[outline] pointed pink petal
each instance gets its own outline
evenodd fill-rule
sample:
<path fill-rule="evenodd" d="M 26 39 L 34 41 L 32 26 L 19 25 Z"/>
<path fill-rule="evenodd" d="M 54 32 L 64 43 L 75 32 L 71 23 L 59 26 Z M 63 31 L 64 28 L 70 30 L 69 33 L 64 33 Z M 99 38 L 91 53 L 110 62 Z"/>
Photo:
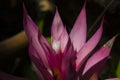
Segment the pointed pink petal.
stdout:
<path fill-rule="evenodd" d="M 39 35 L 39 41 L 46 55 L 46 56 L 48 63 L 48 67 L 46 68 L 53 70 L 53 69 L 57 69 L 59 72 L 61 69 L 61 58 L 62 60 L 61 54 L 56 54 L 55 52 L 50 45 L 46 39 L 41 35 Z"/>
<path fill-rule="evenodd" d="M 23 23 L 24 29 L 28 37 L 29 41 L 32 45 L 36 51 L 39 56 L 47 67 L 48 64 L 45 52 L 44 52 L 43 48 L 40 43 L 39 40 L 39 35 L 41 36 L 41 34 L 39 34 L 39 31 L 39 30 L 37 26 L 27 13 L 27 11 L 24 5 L 23 3 L 23 13 L 24 11 Z"/>
<path fill-rule="evenodd" d="M 95 65 L 97 65 L 97 63 L 101 62 L 103 59 L 108 58 L 109 54 L 113 44 L 116 37 L 117 36 L 115 36 L 111 39 L 102 47 L 92 56 L 91 56 L 90 60 L 89 58 L 85 66 L 83 73 L 83 75 L 90 69 Z"/>
<path fill-rule="evenodd" d="M 104 79 L 107 80 L 120 80 L 120 78 L 110 78 L 108 79 Z"/>
<path fill-rule="evenodd" d="M 54 43 L 56 41 L 60 41 L 60 48 L 62 52 L 63 52 L 66 46 L 68 39 L 68 35 L 66 30 L 63 24 L 59 14 L 57 10 L 56 11 L 53 22 L 51 30 L 52 42 Z"/>
<path fill-rule="evenodd" d="M 51 35 L 53 40 L 59 40 L 62 33 L 64 29 L 64 26 L 61 19 L 59 14 L 56 8 L 56 11 L 53 21 L 51 29 Z"/>
<path fill-rule="evenodd" d="M 48 63 L 47 67 L 46 64 L 43 64 L 46 62 L 42 61 L 41 55 L 40 57 L 39 55 L 36 51 L 34 47 L 31 45 L 29 47 L 29 53 L 30 57 L 33 62 L 33 67 L 34 65 L 37 74 L 39 78 L 44 78 L 46 80 L 50 79 L 48 80 L 54 80 L 50 78 L 52 78 L 51 75 L 53 75 L 52 72 L 53 68 L 55 68 L 59 70 L 60 70 L 59 66 L 60 68 L 60 63 L 59 65 L 57 54 L 55 54 L 55 52 L 51 49 L 53 48 L 48 47 L 50 46 L 46 44 L 46 39 L 44 42 L 43 38 L 45 37 L 41 36 L 41 39 L 39 36 L 40 42 L 46 54 L 47 59 Z M 49 76 L 47 77 L 45 78 L 45 77 L 47 75 Z"/>
<path fill-rule="evenodd" d="M 46 80 L 48 80 L 52 78 L 52 75 L 49 73 L 47 68 L 42 65 L 41 65 L 40 61 L 41 62 L 40 60 L 33 56 L 31 56 L 32 58 L 32 62 L 33 60 L 34 67 L 36 71 L 36 72 L 40 79 L 43 78 Z M 41 73 L 41 74 L 40 75 L 40 73 Z"/>
<path fill-rule="evenodd" d="M 30 45 L 29 48 L 29 55 L 33 63 L 33 65 L 35 69 L 37 74 L 40 79 L 43 78 L 46 80 L 50 79 L 51 77 L 50 73 L 49 73 L 47 68 L 44 64 L 44 63 L 41 58 L 41 56 L 40 58 L 38 54 L 32 45 Z"/>
<path fill-rule="evenodd" d="M 38 76 L 40 79 L 41 80 L 43 78 L 45 79 L 43 80 L 47 80 L 52 79 L 52 75 L 49 73 L 48 69 L 42 66 L 41 65 L 40 61 L 36 58 L 33 56 L 32 59 L 33 57 L 32 61 L 34 62 L 33 65 L 34 63 L 34 67 Z"/>
<path fill-rule="evenodd" d="M 64 30 L 61 35 L 60 40 L 61 45 L 60 43 L 62 53 L 63 53 L 66 47 L 68 40 L 69 36 L 68 38 L 68 34 L 65 28 L 64 29 Z"/>
<path fill-rule="evenodd" d="M 40 71 L 33 62 L 32 64 L 34 69 L 37 75 L 39 80 L 44 80 L 44 76 L 43 75 L 41 71 L 40 73 Z"/>
<path fill-rule="evenodd" d="M 95 65 L 90 68 L 84 75 L 82 75 L 84 80 L 89 80 L 87 79 L 94 80 L 98 80 L 98 78 L 104 67 L 106 62 L 108 59 L 109 58 L 106 58 L 104 59 Z"/>
<path fill-rule="evenodd" d="M 70 38 L 67 44 L 66 51 L 65 49 L 65 54 L 63 54 L 62 63 L 61 67 L 62 69 L 62 74 L 63 80 L 78 80 L 78 75 L 77 77 L 78 74 L 78 72 L 77 74 L 75 70 L 76 64 L 75 66 L 76 54 L 76 50 L 75 52 L 72 44 L 70 40 Z"/>
<path fill-rule="evenodd" d="M 84 44 L 85 44 L 86 40 L 86 27 L 87 29 L 86 25 L 87 27 L 86 22 L 86 16 L 85 3 L 78 17 L 77 18 L 77 19 L 74 25 L 72 31 L 71 29 L 70 38 L 73 44 L 74 49 L 77 51 L 79 51 Z"/>
<path fill-rule="evenodd" d="M 56 54 L 55 52 L 50 45 L 46 39 L 41 35 L 41 37 L 39 34 L 39 41 L 46 55 L 46 56 L 48 63 L 48 67 L 46 67 L 52 70 L 54 68 L 58 70 L 59 72 L 61 69 L 61 58 L 62 60 L 61 54 Z"/>
<path fill-rule="evenodd" d="M 79 70 L 79 69 L 84 62 L 87 58 L 91 51 L 95 48 L 99 41 L 102 35 L 103 26 L 102 28 L 103 24 L 103 20 L 100 26 L 100 27 L 96 32 L 87 42 L 81 49 L 77 54 L 76 67 L 77 70 Z"/>
<path fill-rule="evenodd" d="M 30 40 L 33 36 L 37 36 L 38 32 L 38 30 L 37 26 L 32 20 L 28 14 L 24 4 L 23 5 L 23 26 L 27 35 L 29 39 Z"/>
<path fill-rule="evenodd" d="M 77 80 L 75 78 L 76 74 L 75 69 L 75 62 L 74 64 L 75 60 L 76 56 L 75 57 L 76 53 L 74 50 L 73 45 L 72 46 L 70 40 L 68 44 L 69 46 L 68 45 L 67 50 L 63 56 L 62 61 L 62 66 L 61 64 L 62 68 L 62 72 L 63 80 Z"/>
<path fill-rule="evenodd" d="M 0 80 L 29 80 L 31 79 L 27 79 L 14 76 L 3 72 L 0 72 Z"/>

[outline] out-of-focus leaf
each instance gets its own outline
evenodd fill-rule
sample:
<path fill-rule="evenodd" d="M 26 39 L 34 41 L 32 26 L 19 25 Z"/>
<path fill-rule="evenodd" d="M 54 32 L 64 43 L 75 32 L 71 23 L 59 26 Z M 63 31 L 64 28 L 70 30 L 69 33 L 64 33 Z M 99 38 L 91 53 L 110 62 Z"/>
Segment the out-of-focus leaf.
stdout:
<path fill-rule="evenodd" d="M 116 72 L 117 77 L 120 77 L 120 59 L 119 61 Z"/>
<path fill-rule="evenodd" d="M 51 37 L 46 37 L 49 43 L 51 43 Z"/>
<path fill-rule="evenodd" d="M 42 34 L 43 31 L 44 21 L 44 20 L 43 18 L 42 20 L 41 20 L 37 22 L 39 28 Z"/>

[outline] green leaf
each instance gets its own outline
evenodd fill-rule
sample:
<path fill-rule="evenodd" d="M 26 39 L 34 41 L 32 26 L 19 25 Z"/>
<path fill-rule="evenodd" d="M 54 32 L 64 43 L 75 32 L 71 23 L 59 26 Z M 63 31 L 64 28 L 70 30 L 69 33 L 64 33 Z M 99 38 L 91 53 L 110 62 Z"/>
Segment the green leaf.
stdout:
<path fill-rule="evenodd" d="M 47 39 L 50 44 L 51 42 L 51 37 L 46 37 L 46 39 Z"/>
<path fill-rule="evenodd" d="M 42 34 L 43 31 L 44 21 L 43 19 L 37 22 L 39 28 Z"/>
<path fill-rule="evenodd" d="M 120 59 L 119 61 L 116 72 L 117 77 L 120 77 Z"/>

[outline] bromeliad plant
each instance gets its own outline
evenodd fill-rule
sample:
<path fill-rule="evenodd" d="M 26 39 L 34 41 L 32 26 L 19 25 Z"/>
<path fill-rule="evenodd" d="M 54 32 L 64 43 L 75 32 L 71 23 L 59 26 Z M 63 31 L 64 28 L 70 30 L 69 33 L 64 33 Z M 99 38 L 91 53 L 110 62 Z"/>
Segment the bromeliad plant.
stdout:
<path fill-rule="evenodd" d="M 99 41 L 101 37 L 102 33 L 103 19 L 99 28 L 93 36 L 87 41 L 86 40 L 87 25 L 86 20 L 86 13 L 85 4 L 83 7 L 79 15 L 76 20 L 72 30 L 71 31 L 69 35 L 68 34 L 63 24 L 59 14 L 57 10 L 56 11 L 53 21 L 51 29 L 51 44 L 49 43 L 48 42 L 40 32 L 36 24 L 32 20 L 28 14 L 26 9 L 24 5 L 23 4 L 24 13 L 23 20 L 23 24 L 24 28 L 29 40 L 29 55 L 33 63 L 33 65 L 40 80 L 98 80 L 98 77 L 100 73 L 103 68 L 106 61 L 108 59 L 111 48 L 115 39 L 115 37 L 114 37 L 111 39 L 105 44 L 96 52 L 91 56 L 90 55 L 91 51 L 95 48 Z M 112 80 L 120 80 L 116 78 L 115 78 Z"/>

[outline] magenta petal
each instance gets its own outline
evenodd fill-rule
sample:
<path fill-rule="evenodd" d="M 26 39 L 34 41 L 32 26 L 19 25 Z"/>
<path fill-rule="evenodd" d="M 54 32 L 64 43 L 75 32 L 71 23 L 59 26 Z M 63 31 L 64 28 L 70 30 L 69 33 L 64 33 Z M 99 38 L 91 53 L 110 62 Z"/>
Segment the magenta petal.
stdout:
<path fill-rule="evenodd" d="M 23 26 L 27 35 L 29 39 L 29 40 L 35 36 L 39 35 L 38 34 L 38 30 L 37 26 L 34 22 L 33 20 L 32 22 L 32 20 L 28 14 L 26 9 L 23 3 Z"/>
<path fill-rule="evenodd" d="M 35 38 L 31 40 L 31 43 L 35 49 L 35 50 L 40 58 L 41 58 L 45 65 L 48 66 L 48 63 L 46 55 L 47 55 L 44 50 L 43 47 L 38 40 L 39 39 L 35 39 Z"/>
<path fill-rule="evenodd" d="M 69 39 L 68 34 L 65 28 L 64 29 L 64 30 L 61 35 L 60 40 L 61 45 L 60 43 L 62 53 L 63 53 L 65 49 L 68 42 L 68 37 Z"/>
<path fill-rule="evenodd" d="M 41 56 L 40 58 L 38 53 L 37 53 L 32 45 L 30 45 L 29 48 L 29 55 L 33 63 L 33 65 L 39 78 L 43 78 L 47 80 L 51 78 L 50 72 L 49 74 L 47 67 L 44 65 L 44 61 L 42 61 Z M 46 76 L 47 74 L 47 78 Z"/>
<path fill-rule="evenodd" d="M 52 41 L 52 42 L 59 41 L 60 41 L 60 48 L 62 52 L 63 52 L 65 48 L 68 41 L 68 35 L 66 30 L 63 24 L 59 14 L 57 10 L 56 11 L 52 25 L 51 31 Z"/>
<path fill-rule="evenodd" d="M 108 58 L 110 51 L 116 37 L 117 36 L 114 37 L 111 39 L 102 47 L 92 56 L 90 57 L 92 58 L 89 58 L 85 66 L 83 73 L 83 75 L 91 68 L 96 65 L 97 65 L 97 63 L 101 62 L 103 59 Z"/>
<path fill-rule="evenodd" d="M 0 80 L 29 80 L 31 79 L 27 79 L 14 76 L 3 72 L 0 72 Z"/>
<path fill-rule="evenodd" d="M 61 54 L 56 54 L 55 52 L 45 38 L 41 35 L 40 37 L 39 35 L 39 42 L 40 42 L 43 49 L 46 55 L 46 56 L 48 63 L 48 68 L 52 68 L 51 69 L 55 68 L 59 70 L 60 70 L 61 62 Z M 43 62 L 44 62 L 44 61 L 43 60 Z"/>
<path fill-rule="evenodd" d="M 77 71 L 78 70 L 87 58 L 90 52 L 95 48 L 99 41 L 101 37 L 103 28 L 102 25 L 103 27 L 103 21 L 105 20 L 103 20 L 100 26 L 100 27 L 96 32 L 87 42 L 81 49 L 77 54 L 76 67 Z"/>
<path fill-rule="evenodd" d="M 40 73 L 40 71 L 36 66 L 34 63 L 32 64 L 35 71 L 37 75 L 39 80 L 44 80 L 44 76 L 43 75 L 41 71 Z"/>
<path fill-rule="evenodd" d="M 47 68 L 40 64 L 42 63 L 39 62 L 42 62 L 38 60 L 40 59 L 35 58 L 37 57 L 32 56 L 32 60 L 34 65 L 34 67 L 38 76 L 40 79 L 41 80 L 41 78 L 44 78 L 46 80 L 52 79 L 52 76 L 49 72 Z"/>
<path fill-rule="evenodd" d="M 41 58 L 37 52 L 36 51 L 32 44 L 30 44 L 29 49 L 29 54 L 30 58 L 34 61 L 34 57 L 38 59 L 37 63 L 39 61 L 41 64 L 41 66 L 46 67 L 43 62 Z M 37 67 L 39 67 L 38 65 Z"/>
<path fill-rule="evenodd" d="M 75 77 L 76 79 L 75 75 L 76 77 L 75 67 L 75 63 L 76 55 L 75 57 L 76 53 L 74 50 L 73 46 L 70 41 L 69 39 L 68 45 L 70 46 L 67 46 L 67 50 L 65 54 L 63 55 L 62 62 L 62 66 L 61 64 L 62 70 L 62 75 L 64 79 L 62 80 L 76 80 Z"/>
<path fill-rule="evenodd" d="M 109 59 L 107 58 L 106 58 L 102 60 L 93 66 L 83 75 L 83 79 L 86 80 L 90 79 L 91 80 L 98 80 L 98 78 L 103 69 L 105 65 L 107 60 Z"/>
<path fill-rule="evenodd" d="M 56 8 L 56 11 L 53 21 L 51 29 L 51 35 L 53 40 L 59 40 L 62 33 L 64 29 L 64 26 L 61 19 L 59 14 Z"/>
<path fill-rule="evenodd" d="M 62 69 L 63 73 L 69 71 L 70 65 L 72 58 L 72 57 L 75 52 L 73 50 L 72 46 L 70 46 L 69 49 L 66 54 L 64 54 L 62 61 Z"/>
<path fill-rule="evenodd" d="M 84 44 L 85 44 L 86 40 L 86 27 L 87 29 L 86 25 L 87 27 L 86 22 L 86 13 L 85 4 L 81 11 L 74 25 L 72 31 L 71 29 L 70 38 L 73 44 L 74 49 L 77 51 L 79 51 Z"/>
<path fill-rule="evenodd" d="M 32 60 L 34 65 L 34 67 L 38 76 L 40 79 L 41 80 L 43 78 L 46 80 L 52 79 L 52 75 L 49 73 L 47 68 L 40 64 L 42 63 L 39 62 L 42 62 L 38 60 L 40 59 L 35 58 L 37 57 L 32 56 Z"/>
<path fill-rule="evenodd" d="M 104 79 L 107 80 L 120 80 L 120 78 L 110 78 L 108 79 Z"/>
<path fill-rule="evenodd" d="M 39 36 L 41 36 L 39 32 L 39 30 L 37 26 L 27 13 L 25 6 L 23 5 L 24 14 L 23 21 L 23 25 L 26 33 L 28 37 L 29 41 L 35 49 L 37 53 L 38 53 L 40 58 L 41 58 L 45 65 L 49 65 L 48 64 L 45 52 L 44 51 L 42 46 L 41 45 L 39 41 Z M 39 34 L 39 35 L 38 36 L 38 34 Z"/>

